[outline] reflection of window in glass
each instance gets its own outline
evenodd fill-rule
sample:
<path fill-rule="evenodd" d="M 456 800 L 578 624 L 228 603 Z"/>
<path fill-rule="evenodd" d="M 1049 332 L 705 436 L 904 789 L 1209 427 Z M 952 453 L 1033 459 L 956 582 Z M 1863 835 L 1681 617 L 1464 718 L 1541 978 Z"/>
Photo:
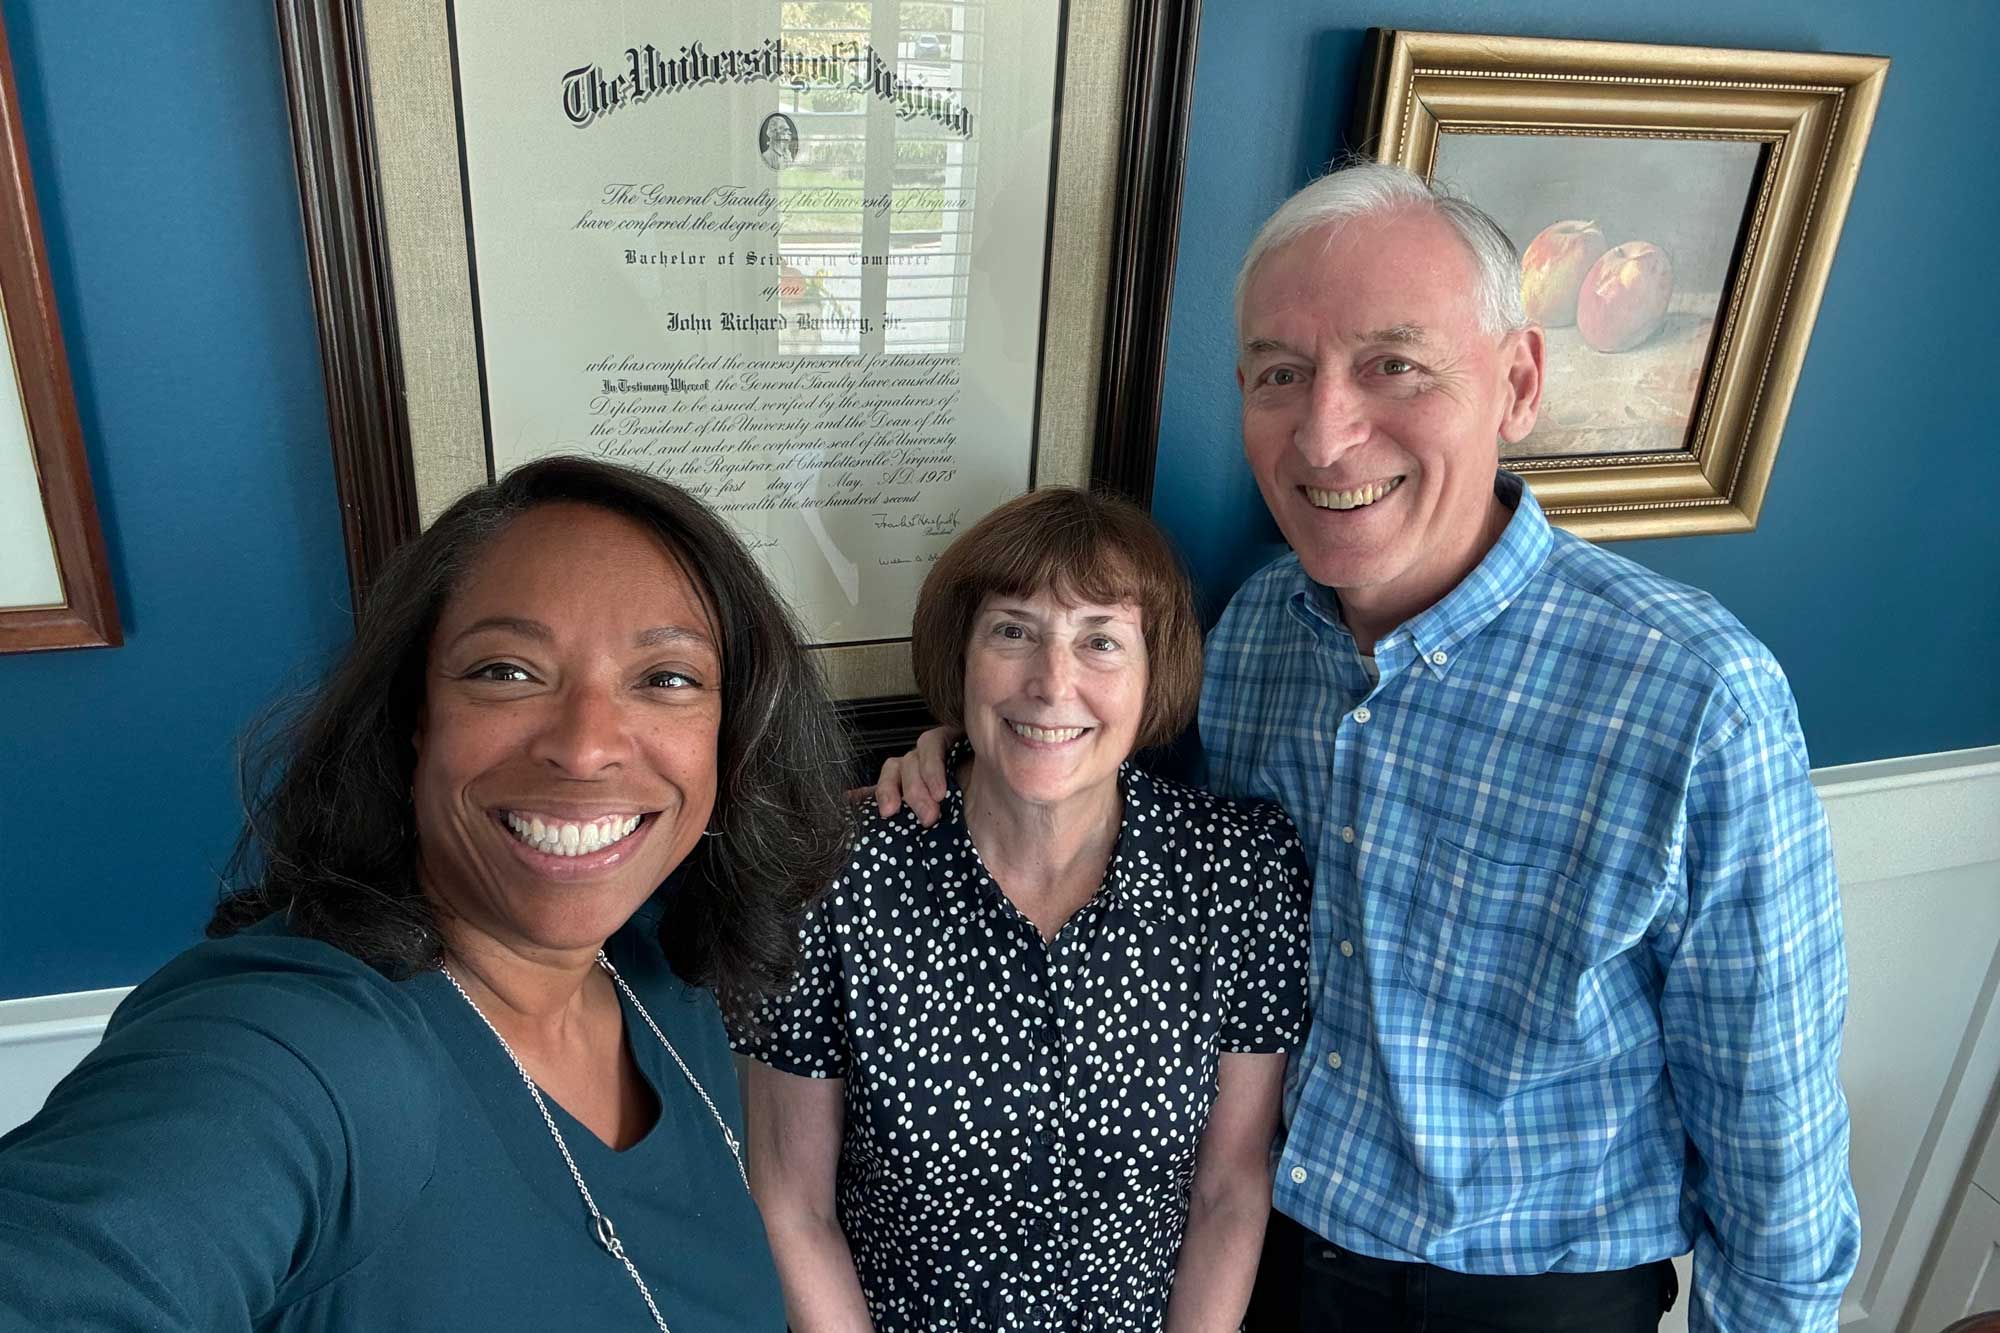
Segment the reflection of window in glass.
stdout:
<path fill-rule="evenodd" d="M 885 346 L 888 351 L 956 353 L 962 351 L 972 256 L 973 186 L 976 173 L 975 145 L 957 132 L 924 116 L 895 122 L 895 175 L 890 214 L 891 231 L 886 306 L 892 325 L 886 331 Z M 898 71 L 909 81 L 952 89 L 964 104 L 977 106 L 985 0 L 945 3 L 904 1 L 899 4 Z"/>
<path fill-rule="evenodd" d="M 963 347 L 971 252 L 973 148 L 961 135 L 925 116 L 898 117 L 896 105 L 859 88 L 807 85 L 779 89 L 779 107 L 798 126 L 798 151 L 780 175 L 780 305 L 792 324 L 780 337 L 780 350 L 800 355 L 839 355 L 865 352 L 956 353 Z M 840 57 L 851 77 L 856 53 L 870 50 L 904 82 L 924 85 L 978 109 L 975 81 L 985 0 L 815 0 L 782 4 L 782 34 L 787 51 Z M 863 334 L 859 317 L 867 313 L 871 328 Z"/>

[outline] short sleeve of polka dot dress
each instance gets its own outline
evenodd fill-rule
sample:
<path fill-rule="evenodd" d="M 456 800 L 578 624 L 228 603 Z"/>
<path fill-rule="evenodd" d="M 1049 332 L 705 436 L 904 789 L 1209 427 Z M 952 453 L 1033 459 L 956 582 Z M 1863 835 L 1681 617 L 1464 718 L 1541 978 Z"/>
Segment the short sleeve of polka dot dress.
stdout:
<path fill-rule="evenodd" d="M 935 828 L 864 812 L 849 865 L 804 921 L 800 970 L 790 991 L 763 1009 L 763 1032 L 741 1038 L 738 1049 L 784 1072 L 844 1080 L 845 1121 L 837 1182 L 837 1207 L 877 1329 L 1158 1329 L 1187 1215 L 1197 1145 L 1213 1102 L 1221 1052 L 1285 1052 L 1301 1042 L 1306 1024 L 1308 871 L 1292 822 L 1273 806 L 1227 801 L 1126 766 L 1120 775 L 1125 814 L 1102 888 L 1047 945 L 989 877 L 969 839 L 955 783 Z"/>

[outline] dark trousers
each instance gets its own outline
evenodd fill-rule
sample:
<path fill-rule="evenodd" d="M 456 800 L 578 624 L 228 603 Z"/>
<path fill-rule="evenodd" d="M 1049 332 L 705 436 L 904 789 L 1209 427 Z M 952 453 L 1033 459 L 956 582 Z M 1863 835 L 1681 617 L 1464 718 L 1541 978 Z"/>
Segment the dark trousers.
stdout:
<path fill-rule="evenodd" d="M 1659 1321 L 1678 1296 L 1678 1280 L 1670 1260 L 1612 1272 L 1514 1276 L 1468 1275 L 1426 1264 L 1389 1261 L 1362 1256 L 1332 1245 L 1274 1210 L 1267 1230 L 1264 1253 L 1246 1325 L 1247 1333 L 1657 1333 Z"/>

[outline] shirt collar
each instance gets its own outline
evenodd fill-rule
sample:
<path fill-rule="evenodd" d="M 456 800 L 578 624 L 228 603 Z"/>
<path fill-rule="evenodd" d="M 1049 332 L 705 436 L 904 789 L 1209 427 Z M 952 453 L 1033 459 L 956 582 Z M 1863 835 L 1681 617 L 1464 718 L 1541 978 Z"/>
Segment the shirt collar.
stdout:
<path fill-rule="evenodd" d="M 1543 569 L 1553 545 L 1553 535 L 1542 509 L 1518 475 L 1503 471 L 1496 474 L 1495 495 L 1514 512 L 1498 541 L 1465 579 L 1437 604 L 1404 624 L 1417 658 L 1441 676 L 1449 673 L 1452 655 L 1501 615 Z"/>
<path fill-rule="evenodd" d="M 1090 901 L 1127 910 L 1149 921 L 1160 921 L 1170 910 L 1164 875 L 1149 877 L 1133 874 L 1128 863 L 1141 835 L 1135 827 L 1138 812 L 1157 813 L 1160 802 L 1155 779 L 1128 760 L 1121 765 L 1118 776 L 1121 801 L 1121 823 L 1100 888 Z M 973 753 L 968 739 L 961 738 L 947 755 L 948 788 L 937 823 L 926 832 L 922 842 L 924 859 L 932 869 L 957 863 L 970 873 L 946 896 L 962 914 L 982 907 L 998 908 L 1003 895 L 973 846 L 964 813 L 964 794 L 957 777 L 958 767 Z"/>
<path fill-rule="evenodd" d="M 1543 569 L 1553 545 L 1552 530 L 1542 510 L 1519 476 L 1502 470 L 1495 475 L 1494 493 L 1513 513 L 1499 539 L 1470 573 L 1439 602 L 1396 628 L 1375 646 L 1379 672 L 1385 680 L 1412 659 L 1440 678 L 1449 674 L 1457 651 L 1495 620 Z M 1343 647 L 1357 677 L 1361 672 L 1356 644 L 1339 619 L 1338 599 L 1333 592 L 1312 582 L 1300 569 L 1301 588 L 1291 598 L 1292 615 Z"/>

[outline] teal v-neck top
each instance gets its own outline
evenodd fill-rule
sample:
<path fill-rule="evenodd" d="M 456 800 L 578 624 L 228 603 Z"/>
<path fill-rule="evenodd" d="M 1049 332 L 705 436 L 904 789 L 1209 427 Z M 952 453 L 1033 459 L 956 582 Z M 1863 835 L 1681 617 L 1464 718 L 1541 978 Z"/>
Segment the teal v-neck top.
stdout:
<path fill-rule="evenodd" d="M 52 1094 L 41 1114 L 0 1141 L 0 1333 L 73 1329 L 230 1330 L 653 1329 L 652 1319 L 625 1269 L 596 1242 L 578 1191 L 526 1088 L 491 1032 L 439 973 L 393 984 L 348 954 L 270 924 L 189 950 L 135 990 L 114 1014 L 103 1042 Z M 658 1122 L 636 1145 L 615 1153 L 550 1099 L 549 1106 L 600 1209 L 610 1216 L 673 1333 L 739 1333 L 785 1327 L 779 1285 L 759 1217 L 711 1113 L 627 1001 L 627 1040 L 661 1107 Z M 672 974 L 643 912 L 606 949 L 741 1139 L 740 1101 L 719 1011 L 711 995 Z"/>

